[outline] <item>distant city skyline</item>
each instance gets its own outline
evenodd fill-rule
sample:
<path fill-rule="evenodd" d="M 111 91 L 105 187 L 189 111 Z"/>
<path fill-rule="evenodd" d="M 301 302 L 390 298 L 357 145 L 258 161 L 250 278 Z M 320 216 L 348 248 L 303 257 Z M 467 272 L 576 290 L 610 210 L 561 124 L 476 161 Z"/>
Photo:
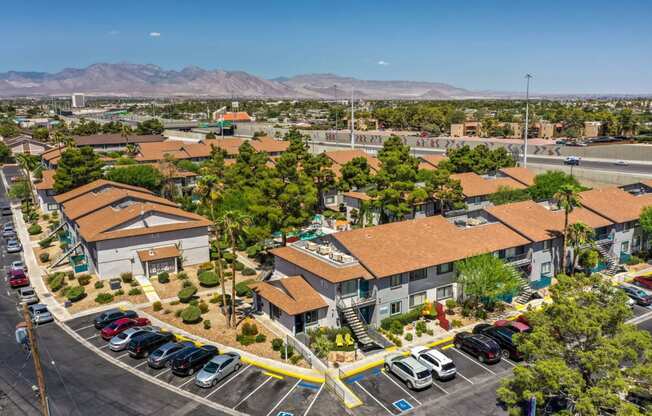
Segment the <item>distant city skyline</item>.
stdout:
<path fill-rule="evenodd" d="M 53 8 L 50 3 L 40 0 L 25 4 L 10 2 L 2 8 L 6 18 L 0 30 L 1 73 L 9 70 L 55 72 L 67 67 L 80 68 L 99 62 L 151 63 L 167 69 L 178 69 L 194 65 L 209 69 L 241 70 L 267 79 L 310 73 L 328 73 L 372 80 L 403 80 L 441 82 L 472 90 L 523 91 L 525 72 L 533 73 L 532 92 L 537 93 L 585 93 L 652 94 L 652 55 L 649 48 L 652 38 L 652 6 L 646 2 L 626 0 L 616 3 L 602 0 L 569 2 L 555 1 L 518 5 L 503 1 L 466 1 L 463 8 L 453 3 L 415 1 L 399 4 L 387 1 L 329 2 L 315 1 L 305 2 L 287 1 L 282 3 L 251 1 L 246 4 L 219 4 L 205 0 L 182 3 L 167 0 L 96 4 L 74 0 L 63 2 Z"/>

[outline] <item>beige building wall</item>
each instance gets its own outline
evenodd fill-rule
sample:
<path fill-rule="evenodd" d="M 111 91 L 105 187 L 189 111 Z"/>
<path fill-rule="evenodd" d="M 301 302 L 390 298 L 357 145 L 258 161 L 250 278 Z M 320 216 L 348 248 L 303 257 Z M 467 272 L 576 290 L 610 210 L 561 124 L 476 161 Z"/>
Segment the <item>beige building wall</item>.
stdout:
<path fill-rule="evenodd" d="M 464 124 L 459 123 L 461 124 L 451 124 L 451 136 L 454 137 L 463 137 L 464 135 Z"/>

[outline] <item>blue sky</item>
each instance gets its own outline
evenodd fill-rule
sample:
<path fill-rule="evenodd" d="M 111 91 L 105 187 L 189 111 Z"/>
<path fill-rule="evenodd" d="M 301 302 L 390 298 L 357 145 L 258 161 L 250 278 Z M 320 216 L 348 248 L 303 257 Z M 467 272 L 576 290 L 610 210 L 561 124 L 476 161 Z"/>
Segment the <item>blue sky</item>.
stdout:
<path fill-rule="evenodd" d="M 581 92 L 652 93 L 652 3 L 646 0 L 592 1 L 474 1 L 335 1 L 304 0 L 300 1 L 192 1 L 142 0 L 120 1 L 68 0 L 56 2 L 11 0 L 3 3 L 0 33 L 0 72 L 11 70 L 57 71 L 67 67 L 81 67 L 98 62 L 154 63 L 168 69 L 180 69 L 191 64 L 207 68 L 237 69 L 268 78 L 306 73 L 331 73 L 368 79 L 396 79 L 446 82 L 463 88 L 513 91 L 522 89 L 525 72 L 534 73 L 533 90 L 539 92 Z"/>

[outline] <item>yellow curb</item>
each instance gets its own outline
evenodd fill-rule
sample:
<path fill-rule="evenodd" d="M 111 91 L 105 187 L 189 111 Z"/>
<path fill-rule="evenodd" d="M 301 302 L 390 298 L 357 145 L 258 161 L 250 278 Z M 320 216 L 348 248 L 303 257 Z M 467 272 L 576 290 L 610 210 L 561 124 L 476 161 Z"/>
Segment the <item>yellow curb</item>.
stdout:
<path fill-rule="evenodd" d="M 517 311 L 521 311 L 526 309 L 526 306 L 525 305 L 518 304 L 514 306 Z"/>
<path fill-rule="evenodd" d="M 444 339 L 433 342 L 426 345 L 430 348 L 433 348 L 440 345 L 453 341 L 454 337 L 447 337 L 449 338 L 444 338 Z"/>
<path fill-rule="evenodd" d="M 380 360 L 373 361 L 366 364 L 362 366 L 344 373 L 341 375 L 340 379 L 344 378 L 348 378 L 363 372 L 367 370 L 384 364 L 384 359 L 380 359 Z"/>
<path fill-rule="evenodd" d="M 283 380 L 284 378 L 283 376 L 269 372 L 264 372 L 262 373 L 268 376 L 276 378 L 280 380 Z"/>
<path fill-rule="evenodd" d="M 323 377 L 308 375 L 288 370 L 282 368 L 278 368 L 271 365 L 253 360 L 247 357 L 241 357 L 241 361 L 247 364 L 250 364 L 268 371 L 303 380 L 315 383 L 320 384 L 324 383 L 325 378 Z"/>
<path fill-rule="evenodd" d="M 398 347 L 394 346 L 389 346 L 391 347 L 387 347 L 386 346 L 385 351 L 390 352 L 392 352 L 398 350 Z"/>
<path fill-rule="evenodd" d="M 441 350 L 445 350 L 453 347 L 454 345 L 452 344 L 451 344 L 441 347 Z"/>
<path fill-rule="evenodd" d="M 363 403 L 361 399 L 348 387 L 348 385 L 340 380 L 342 386 L 341 387 L 345 388 L 350 394 L 351 396 L 356 398 L 357 402 L 353 403 L 349 403 L 345 402 L 344 404 L 348 409 L 352 409 L 356 407 L 361 406 Z"/>

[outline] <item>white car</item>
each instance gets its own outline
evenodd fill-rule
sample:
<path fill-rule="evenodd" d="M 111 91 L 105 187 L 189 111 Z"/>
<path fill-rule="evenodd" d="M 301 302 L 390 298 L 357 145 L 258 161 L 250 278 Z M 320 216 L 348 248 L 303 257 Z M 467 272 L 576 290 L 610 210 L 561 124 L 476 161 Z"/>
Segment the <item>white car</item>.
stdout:
<path fill-rule="evenodd" d="M 398 353 L 386 355 L 384 366 L 386 371 L 392 373 L 404 382 L 411 390 L 422 389 L 432 386 L 433 382 L 431 370 L 412 357 L 403 355 Z"/>
<path fill-rule="evenodd" d="M 27 267 L 23 261 L 19 260 L 17 261 L 13 261 L 11 265 L 11 269 L 14 270 L 21 270 L 25 272 L 25 274 L 28 270 Z"/>
<path fill-rule="evenodd" d="M 615 162 L 615 165 L 626 166 L 628 166 L 628 163 L 626 161 L 622 160 L 619 160 Z"/>
<path fill-rule="evenodd" d="M 420 347 L 415 347 L 411 349 L 411 356 L 417 360 L 418 362 L 431 369 L 433 376 L 436 376 L 440 380 L 446 380 L 454 378 L 456 375 L 456 367 L 452 360 L 440 351 L 436 349 L 430 349 L 422 346 Z"/>

